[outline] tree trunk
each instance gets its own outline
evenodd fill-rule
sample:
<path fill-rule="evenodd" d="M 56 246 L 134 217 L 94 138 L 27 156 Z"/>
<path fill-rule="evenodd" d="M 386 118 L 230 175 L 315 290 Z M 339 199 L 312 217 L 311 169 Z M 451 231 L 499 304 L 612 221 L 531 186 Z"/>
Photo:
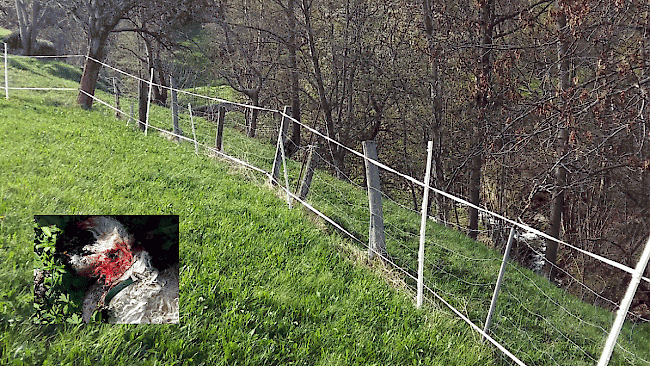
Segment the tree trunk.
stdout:
<path fill-rule="evenodd" d="M 167 83 L 167 76 L 165 75 L 165 71 L 160 57 L 157 56 L 155 64 L 158 75 L 159 82 L 162 86 L 160 89 L 159 95 L 157 96 L 157 100 L 161 106 L 165 106 L 168 95 L 167 87 L 169 86 Z"/>
<path fill-rule="evenodd" d="M 548 232 L 549 235 L 555 238 L 559 238 L 562 220 L 562 214 L 565 206 L 564 193 L 564 186 L 566 185 L 567 171 L 563 164 L 563 154 L 565 153 L 568 139 L 568 130 L 562 127 L 558 136 L 558 150 L 561 155 L 555 173 L 555 186 L 553 192 L 553 203 Z M 556 241 L 548 240 L 546 245 L 545 262 L 543 270 L 551 282 L 554 280 L 557 272 L 555 266 L 557 262 L 558 243 Z"/>
<path fill-rule="evenodd" d="M 80 106 L 85 109 L 89 109 L 92 107 L 93 99 L 91 96 L 94 96 L 96 85 L 102 65 L 93 60 L 103 60 L 104 54 L 105 40 L 96 39 L 91 41 L 92 44 L 97 43 L 97 47 L 93 47 L 89 48 L 88 57 L 86 59 L 84 68 L 80 83 L 80 92 L 77 101 Z"/>
<path fill-rule="evenodd" d="M 105 55 L 105 49 L 107 40 L 110 33 L 129 10 L 135 6 L 136 2 L 132 0 L 125 0 L 123 1 L 108 2 L 102 1 L 91 1 L 79 3 L 87 12 L 88 17 L 87 22 L 82 20 L 87 26 L 86 31 L 88 35 L 88 51 L 80 84 L 80 92 L 77 99 L 78 104 L 85 109 L 90 109 L 92 106 L 94 93 L 101 68 L 101 64 L 95 61 L 103 62 Z M 72 14 L 76 14 L 77 8 L 69 9 Z M 78 19 L 79 15 L 74 15 Z"/>
<path fill-rule="evenodd" d="M 257 125 L 259 110 L 255 108 L 256 109 L 251 109 L 250 114 L 250 119 L 248 127 L 247 136 L 251 138 L 255 137 Z M 251 100 L 252 106 L 259 106 L 259 89 L 257 91 L 248 95 Z"/>
<path fill-rule="evenodd" d="M 559 122 L 559 131 L 556 143 L 556 152 L 558 156 L 557 166 L 555 172 L 555 183 L 550 224 L 548 231 L 549 235 L 555 238 L 559 238 L 562 221 L 562 216 L 565 205 L 564 192 L 567 180 L 567 170 L 564 164 L 567 152 L 569 135 L 568 126 L 566 120 L 569 106 L 567 101 L 560 100 L 562 113 Z M 558 88 L 558 98 L 562 98 L 563 92 L 569 89 L 571 85 L 570 76 L 570 61 L 568 56 L 569 38 L 569 34 L 566 15 L 561 8 L 558 18 L 559 43 L 558 44 L 558 71 L 559 75 Z M 551 282 L 555 279 L 556 273 L 558 246 L 557 242 L 548 239 L 545 257 L 546 259 L 543 270 Z"/>
<path fill-rule="evenodd" d="M 494 0 L 485 0 L 481 2 L 479 29 L 480 34 L 479 61 L 477 76 L 477 87 L 476 98 L 478 113 L 478 117 L 472 132 L 472 145 L 473 149 L 472 153 L 469 189 L 469 198 L 471 203 L 477 206 L 480 206 L 481 170 L 483 161 L 482 157 L 484 153 L 482 148 L 483 128 L 488 125 L 487 120 L 488 118 L 491 88 L 492 74 L 491 51 L 493 40 Z M 469 208 L 469 236 L 475 240 L 478 235 L 478 210 L 475 208 Z"/>
<path fill-rule="evenodd" d="M 291 92 L 291 106 L 292 116 L 296 121 L 300 121 L 300 105 L 299 92 L 300 90 L 298 76 L 296 35 L 297 31 L 296 26 L 296 22 L 294 8 L 295 0 L 289 0 L 286 10 L 287 21 L 290 33 L 288 43 L 290 76 Z M 301 131 L 300 124 L 296 122 L 293 122 L 292 127 L 292 134 L 288 146 L 285 147 L 287 154 L 290 157 L 299 149 L 301 141 Z"/>
<path fill-rule="evenodd" d="M 34 47 L 38 31 L 39 14 L 41 11 L 41 5 L 39 1 L 32 1 L 32 7 L 31 18 L 26 3 L 21 0 L 16 0 L 15 3 L 16 10 L 19 26 L 19 32 L 21 41 L 21 45 L 24 55 L 32 55 L 34 51 Z"/>
<path fill-rule="evenodd" d="M 148 70 L 154 69 L 154 83 L 163 86 L 159 87 L 153 84 L 152 95 L 152 100 L 157 104 L 163 106 L 166 104 L 167 94 L 167 89 L 164 87 L 168 86 L 166 82 L 167 79 L 164 72 L 162 62 L 150 39 L 145 34 L 141 37 L 144 41 L 148 59 Z"/>
<path fill-rule="evenodd" d="M 327 95 L 319 58 L 312 28 L 310 6 L 306 0 L 302 0 L 302 9 L 304 14 L 310 55 L 320 103 L 320 107 L 324 116 L 327 136 L 333 140 L 336 140 L 336 128 L 333 119 L 331 102 Z M 328 142 L 328 146 L 332 155 L 331 160 L 332 163 L 340 172 L 343 167 L 339 165 L 340 160 L 335 158 L 338 154 L 340 147 L 332 142 Z"/>
<path fill-rule="evenodd" d="M 434 39 L 433 12 L 432 5 L 430 0 L 422 0 L 422 4 L 424 16 L 424 26 L 428 41 L 429 50 L 432 57 L 431 73 L 430 98 L 432 118 L 431 123 L 428 129 L 430 137 L 434 144 L 433 151 L 433 159 L 434 159 L 432 179 L 432 186 L 440 189 L 444 189 L 445 183 L 445 176 L 442 161 L 442 140 L 441 129 L 444 113 L 444 107 L 442 97 L 442 83 L 440 75 L 440 60 L 437 56 L 436 42 Z M 429 210 L 435 196 L 436 204 L 436 218 L 440 223 L 447 224 L 448 208 L 442 195 L 436 194 L 431 197 L 429 204 Z"/>

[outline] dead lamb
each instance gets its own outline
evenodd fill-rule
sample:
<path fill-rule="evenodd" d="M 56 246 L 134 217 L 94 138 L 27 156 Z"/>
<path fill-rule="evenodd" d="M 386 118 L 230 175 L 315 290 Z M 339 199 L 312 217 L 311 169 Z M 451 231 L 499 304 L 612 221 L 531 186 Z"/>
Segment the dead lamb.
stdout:
<path fill-rule="evenodd" d="M 134 238 L 118 220 L 104 216 L 96 216 L 76 224 L 79 228 L 91 232 L 95 240 L 92 244 L 84 246 L 81 253 L 68 256 L 71 264 L 78 274 L 88 277 L 98 277 L 98 281 L 90 287 L 85 296 L 82 313 L 82 320 L 87 323 L 91 320 L 94 310 L 106 306 L 109 314 L 109 323 L 126 324 L 146 324 L 179 323 L 179 268 L 177 264 L 172 266 L 161 272 L 152 265 L 150 253 L 136 245 Z"/>

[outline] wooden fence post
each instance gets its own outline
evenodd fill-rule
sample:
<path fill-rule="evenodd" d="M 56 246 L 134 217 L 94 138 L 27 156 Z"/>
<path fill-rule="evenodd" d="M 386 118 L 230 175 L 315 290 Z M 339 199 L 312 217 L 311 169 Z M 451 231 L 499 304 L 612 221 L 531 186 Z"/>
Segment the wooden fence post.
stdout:
<path fill-rule="evenodd" d="M 118 119 L 122 119 L 122 114 L 120 111 L 120 93 L 117 81 L 117 77 L 114 77 L 113 79 L 112 77 L 114 95 L 115 97 L 115 106 L 116 110 L 115 113 L 115 117 Z"/>
<path fill-rule="evenodd" d="M 173 128 L 173 132 L 175 136 L 175 140 L 179 142 L 180 138 L 179 135 L 182 135 L 182 131 L 181 131 L 179 126 L 178 111 L 178 102 L 177 93 L 176 86 L 177 88 L 176 82 L 173 76 L 170 76 L 171 98 L 172 96 L 171 106 L 172 120 Z"/>
<path fill-rule="evenodd" d="M 307 196 L 309 192 L 310 187 L 313 176 L 315 163 L 316 163 L 317 159 L 314 155 L 317 148 L 318 147 L 314 145 L 309 145 L 309 152 L 306 164 L 307 170 L 304 178 L 301 183 L 298 195 L 301 200 L 304 200 Z"/>
<path fill-rule="evenodd" d="M 284 140 L 287 133 L 288 123 L 286 123 L 286 116 L 291 112 L 291 108 L 285 105 L 284 111 L 280 118 L 281 118 L 280 124 L 279 139 L 282 139 L 282 143 L 278 142 L 274 159 L 272 171 L 271 170 L 272 176 L 270 182 L 271 185 L 275 185 L 278 180 L 280 167 L 283 151 L 279 150 L 284 148 Z"/>
<path fill-rule="evenodd" d="M 383 215 L 379 170 L 377 166 L 369 161 L 368 158 L 377 161 L 376 143 L 373 141 L 364 141 L 362 143 L 365 159 L 369 203 L 370 215 L 369 242 L 368 255 L 371 260 L 378 255 L 382 257 L 386 254 Z"/>
<path fill-rule="evenodd" d="M 224 106 L 220 106 L 218 110 L 217 123 L 217 129 L 215 143 L 215 148 L 219 151 L 223 151 L 223 131 L 225 120 L 225 108 Z"/>

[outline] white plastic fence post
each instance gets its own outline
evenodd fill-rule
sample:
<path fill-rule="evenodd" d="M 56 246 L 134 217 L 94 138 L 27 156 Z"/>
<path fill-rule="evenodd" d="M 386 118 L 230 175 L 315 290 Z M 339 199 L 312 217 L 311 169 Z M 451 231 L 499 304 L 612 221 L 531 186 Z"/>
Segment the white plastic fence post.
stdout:
<path fill-rule="evenodd" d="M 644 250 L 638 262 L 631 279 L 629 286 L 617 312 L 617 315 L 607 340 L 600 359 L 597 365 L 600 366 L 604 366 L 608 365 L 610 359 L 615 345 L 623 325 L 625 318 L 635 294 L 642 276 L 650 260 L 650 237 L 649 237 Z"/>
<path fill-rule="evenodd" d="M 515 232 L 515 228 L 514 225 L 511 229 L 508 240 L 505 250 L 502 263 L 500 269 L 497 280 L 491 303 L 485 323 L 484 328 L 484 334 L 488 332 L 493 314 L 496 306 L 497 300 L 501 285 L 505 272 L 507 262 L 514 238 Z"/>
<path fill-rule="evenodd" d="M 289 208 L 292 208 L 292 205 L 290 193 L 290 188 L 288 178 L 287 166 L 284 148 L 283 134 L 282 127 L 281 125 L 278 141 L 278 143 L 279 149 L 281 153 L 283 167 L 284 171 L 285 183 L 287 191 L 287 203 Z"/>
<path fill-rule="evenodd" d="M 8 60 L 7 43 L 4 43 L 4 68 L 5 86 L 5 90 L 6 98 L 8 101 L 9 97 L 9 93 L 8 76 Z"/>
<path fill-rule="evenodd" d="M 145 136 L 147 136 L 147 132 L 149 123 L 150 110 L 151 100 L 152 91 L 153 87 L 152 88 L 154 74 L 154 70 L 155 69 L 151 68 L 151 74 L 150 78 L 148 96 L 147 109 L 145 125 Z"/>
<path fill-rule="evenodd" d="M 290 107 L 285 105 L 283 113 L 280 114 L 280 129 L 279 133 L 278 142 L 276 145 L 276 150 L 273 163 L 269 184 L 272 186 L 276 184 L 279 179 L 279 175 L 281 154 L 280 150 L 279 150 L 281 146 L 280 139 L 284 139 L 286 132 L 288 124 L 287 117 L 290 112 Z"/>
<path fill-rule="evenodd" d="M 424 281 L 423 277 L 425 248 L 426 224 L 428 213 L 429 190 L 431 171 L 433 147 L 433 141 L 429 141 L 427 149 L 428 154 L 424 184 L 424 191 L 422 205 L 420 236 L 418 259 L 418 270 L 417 295 L 416 304 L 417 308 L 421 308 L 423 301 L 423 291 Z"/>
<path fill-rule="evenodd" d="M 193 138 L 195 146 L 195 152 L 198 156 L 198 147 L 197 143 L 194 123 L 192 109 L 191 103 L 188 103 L 188 108 L 191 121 L 192 132 L 193 134 Z"/>
<path fill-rule="evenodd" d="M 178 106 L 178 101 L 176 85 L 176 81 L 173 76 L 170 76 L 171 96 L 172 100 L 171 102 L 172 124 L 173 132 L 175 135 L 175 140 L 178 141 L 180 140 L 179 136 L 181 133 L 179 125 Z"/>

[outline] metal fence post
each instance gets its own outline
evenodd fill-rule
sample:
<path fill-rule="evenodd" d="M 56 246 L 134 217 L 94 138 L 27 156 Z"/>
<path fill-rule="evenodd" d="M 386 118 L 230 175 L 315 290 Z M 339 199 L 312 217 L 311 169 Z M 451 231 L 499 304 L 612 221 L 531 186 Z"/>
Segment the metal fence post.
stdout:
<path fill-rule="evenodd" d="M 191 121 L 191 124 L 193 136 L 195 147 L 195 152 L 198 156 L 198 143 L 196 139 L 196 135 L 193 117 L 192 108 L 191 103 L 188 103 L 188 108 Z"/>
<path fill-rule="evenodd" d="M 279 149 L 282 144 L 280 143 L 280 139 L 284 140 L 284 136 L 286 135 L 286 131 L 288 124 L 286 120 L 286 116 L 290 113 L 290 107 L 284 106 L 284 111 L 281 116 L 280 125 L 280 129 L 279 133 L 278 142 L 276 146 L 276 151 L 275 155 L 272 169 L 271 174 L 270 184 L 275 185 L 278 179 L 279 175 L 279 171 L 281 162 L 282 154 Z"/>
<path fill-rule="evenodd" d="M 285 154 L 284 142 L 282 138 L 282 133 L 280 133 L 279 140 L 279 145 L 280 143 L 279 149 L 281 153 L 283 169 L 284 171 L 285 184 L 286 188 L 287 199 L 287 203 L 289 208 L 292 208 L 291 192 L 289 184 L 288 175 L 288 167 Z"/>
<path fill-rule="evenodd" d="M 119 90 L 117 77 L 113 77 L 115 78 L 112 78 L 113 88 L 115 100 L 115 109 L 116 107 L 115 115 L 116 119 L 122 119 L 122 114 L 120 108 L 120 90 Z"/>
<path fill-rule="evenodd" d="M 491 303 L 485 323 L 484 328 L 484 333 L 488 333 L 491 321 L 492 316 L 495 309 L 498 296 L 503 278 L 505 274 L 505 270 L 510 251 L 514 240 L 515 230 L 516 232 L 514 225 L 511 229 L 501 265 L 496 284 Z"/>
<path fill-rule="evenodd" d="M 143 133 L 145 130 L 145 126 L 147 115 L 147 99 L 146 101 L 147 93 L 146 87 L 147 83 L 143 80 L 139 80 L 138 86 L 138 127 Z"/>
<path fill-rule="evenodd" d="M 130 113 L 128 119 L 126 123 L 127 127 L 134 119 L 134 105 L 132 101 L 130 104 Z"/>
<path fill-rule="evenodd" d="M 598 363 L 597 366 L 604 366 L 608 365 L 610 359 L 615 345 L 623 325 L 625 318 L 633 299 L 642 276 L 650 260 L 650 237 L 649 237 L 642 254 L 632 275 L 629 286 L 617 312 L 616 318 L 613 325 Z"/>
<path fill-rule="evenodd" d="M 172 122 L 173 132 L 175 136 L 175 140 L 178 141 L 180 140 L 181 131 L 179 125 L 178 108 L 178 104 L 177 89 L 176 81 L 173 76 L 170 76 L 171 95 L 172 99 L 171 104 Z"/>
<path fill-rule="evenodd" d="M 368 255 L 370 260 L 374 259 L 376 255 L 382 256 L 386 253 L 382 203 L 380 183 L 379 170 L 377 166 L 369 161 L 368 158 L 377 161 L 376 143 L 373 141 L 363 141 L 362 145 L 364 150 L 366 172 L 370 214 L 369 242 Z"/>
<path fill-rule="evenodd" d="M 303 179 L 301 183 L 298 195 L 301 200 L 304 200 L 307 196 L 309 192 L 310 187 L 314 172 L 314 167 L 316 160 L 315 156 L 314 158 L 316 148 L 318 148 L 314 145 L 309 145 L 309 152 L 306 164 L 307 170 Z"/>

